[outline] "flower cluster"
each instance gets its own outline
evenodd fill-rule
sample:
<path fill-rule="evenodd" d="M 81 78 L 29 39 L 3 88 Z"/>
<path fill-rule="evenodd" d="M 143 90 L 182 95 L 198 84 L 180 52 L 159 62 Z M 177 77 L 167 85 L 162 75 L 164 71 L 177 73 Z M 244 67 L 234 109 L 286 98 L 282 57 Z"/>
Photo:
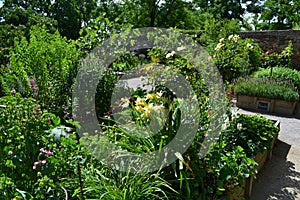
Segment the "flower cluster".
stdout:
<path fill-rule="evenodd" d="M 221 49 L 225 44 L 223 44 L 223 42 L 225 39 L 226 38 L 221 38 L 219 41 L 219 42 L 215 48 L 214 50 L 216 51 L 220 51 Z"/>
<path fill-rule="evenodd" d="M 33 170 L 36 170 L 37 165 L 41 165 L 46 163 L 48 161 L 45 159 L 41 160 L 39 160 L 35 162 L 34 161 Z M 52 154 L 54 153 L 49 150 L 45 150 L 44 148 L 41 148 L 40 151 L 41 152 L 47 155 L 48 156 L 54 155 Z"/>
<path fill-rule="evenodd" d="M 227 38 L 230 40 L 234 42 L 237 42 L 240 38 L 240 36 L 235 34 L 231 35 Z"/>
<path fill-rule="evenodd" d="M 148 92 L 143 95 L 129 98 L 123 98 L 121 99 L 121 103 L 119 104 L 122 109 L 124 109 L 128 108 L 130 111 L 135 121 L 144 125 L 150 123 L 152 114 L 157 115 L 157 114 L 161 114 L 165 107 L 164 105 L 165 99 L 162 97 L 163 93 L 161 92 L 154 93 Z"/>
<path fill-rule="evenodd" d="M 238 35 L 234 34 L 227 37 L 228 38 L 223 38 L 219 39 L 218 44 L 214 47 L 213 61 L 218 68 L 224 80 L 230 82 L 236 78 L 240 76 L 246 76 L 251 74 L 258 69 L 259 65 L 259 58 L 261 54 L 261 50 L 258 45 L 254 43 L 252 39 L 243 39 Z"/>
<path fill-rule="evenodd" d="M 29 83 L 30 85 L 32 90 L 34 93 L 33 92 L 33 97 L 37 97 L 38 95 L 38 91 L 39 89 L 36 83 L 35 82 L 35 78 L 31 79 L 30 78 Z"/>

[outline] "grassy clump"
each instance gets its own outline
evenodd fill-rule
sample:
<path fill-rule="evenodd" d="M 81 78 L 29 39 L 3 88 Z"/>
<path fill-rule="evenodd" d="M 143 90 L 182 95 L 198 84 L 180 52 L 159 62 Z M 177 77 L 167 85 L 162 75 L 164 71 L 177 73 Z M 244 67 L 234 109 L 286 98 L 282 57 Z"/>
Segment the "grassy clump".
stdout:
<path fill-rule="evenodd" d="M 300 89 L 300 73 L 295 69 L 288 68 L 284 67 L 274 67 L 273 70 L 272 74 L 272 78 L 277 80 L 284 81 L 289 81 L 293 83 L 297 88 L 298 89 Z M 262 69 L 258 71 L 254 74 L 254 77 L 259 78 L 269 78 L 271 69 L 269 68 L 265 68 L 267 69 Z"/>
<path fill-rule="evenodd" d="M 268 98 L 275 99 L 290 101 L 298 101 L 299 99 L 299 95 L 295 87 L 292 83 L 285 81 L 280 81 L 272 79 L 258 78 L 252 78 L 248 77 L 250 78 L 242 78 L 238 79 L 235 83 L 237 96 L 238 95 L 244 95 L 262 97 Z"/>

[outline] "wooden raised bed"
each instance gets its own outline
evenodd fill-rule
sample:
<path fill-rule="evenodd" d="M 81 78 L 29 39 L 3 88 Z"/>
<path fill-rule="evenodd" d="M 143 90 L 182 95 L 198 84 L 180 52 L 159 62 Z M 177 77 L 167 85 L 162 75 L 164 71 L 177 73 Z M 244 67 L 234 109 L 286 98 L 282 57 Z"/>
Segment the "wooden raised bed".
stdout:
<path fill-rule="evenodd" d="M 298 102 L 297 101 L 293 102 L 281 100 L 258 97 L 243 95 L 238 95 L 237 98 L 237 106 L 241 108 L 249 109 L 257 111 L 261 111 L 273 113 L 282 114 L 287 114 L 291 115 L 295 113 L 294 112 Z"/>

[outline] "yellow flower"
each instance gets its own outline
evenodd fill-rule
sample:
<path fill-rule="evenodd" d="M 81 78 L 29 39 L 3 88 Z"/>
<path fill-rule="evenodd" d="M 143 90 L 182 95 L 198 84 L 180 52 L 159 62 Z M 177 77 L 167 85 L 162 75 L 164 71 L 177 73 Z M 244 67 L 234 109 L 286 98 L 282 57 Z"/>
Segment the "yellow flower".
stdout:
<path fill-rule="evenodd" d="M 140 112 L 143 110 L 143 107 L 138 105 L 134 107 L 136 108 L 136 110 Z"/>
<path fill-rule="evenodd" d="M 145 100 L 139 97 L 138 97 L 136 101 L 136 105 L 139 106 L 144 106 L 146 104 Z"/>
<path fill-rule="evenodd" d="M 160 62 L 160 58 L 156 57 L 152 57 L 151 60 L 152 63 L 156 63 Z"/>
<path fill-rule="evenodd" d="M 221 48 L 225 45 L 221 43 L 218 43 L 215 49 L 213 50 L 217 51 L 221 50 Z"/>
<path fill-rule="evenodd" d="M 154 98 L 156 96 L 152 94 L 147 93 L 149 94 L 146 95 L 146 99 L 150 100 Z"/>
<path fill-rule="evenodd" d="M 225 39 L 226 38 L 221 38 L 219 41 L 219 43 L 222 43 Z"/>
<path fill-rule="evenodd" d="M 153 108 L 153 104 L 152 103 L 150 104 L 142 109 L 144 109 L 144 112 L 147 117 L 148 116 L 150 115 L 151 111 Z"/>

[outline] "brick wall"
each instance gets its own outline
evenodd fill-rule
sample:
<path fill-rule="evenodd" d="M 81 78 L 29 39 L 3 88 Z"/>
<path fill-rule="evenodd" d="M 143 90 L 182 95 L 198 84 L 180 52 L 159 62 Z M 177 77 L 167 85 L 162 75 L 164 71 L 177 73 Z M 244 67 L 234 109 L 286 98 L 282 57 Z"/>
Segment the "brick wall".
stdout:
<path fill-rule="evenodd" d="M 254 39 L 254 41 L 258 42 L 261 48 L 265 51 L 272 49 L 276 51 L 280 51 L 285 48 L 288 44 L 289 41 L 291 40 L 293 44 L 294 54 L 292 58 L 294 68 L 300 70 L 300 30 L 277 30 L 275 31 L 262 31 L 254 32 L 256 31 L 246 32 L 241 32 L 241 37 L 244 38 L 250 38 Z"/>

